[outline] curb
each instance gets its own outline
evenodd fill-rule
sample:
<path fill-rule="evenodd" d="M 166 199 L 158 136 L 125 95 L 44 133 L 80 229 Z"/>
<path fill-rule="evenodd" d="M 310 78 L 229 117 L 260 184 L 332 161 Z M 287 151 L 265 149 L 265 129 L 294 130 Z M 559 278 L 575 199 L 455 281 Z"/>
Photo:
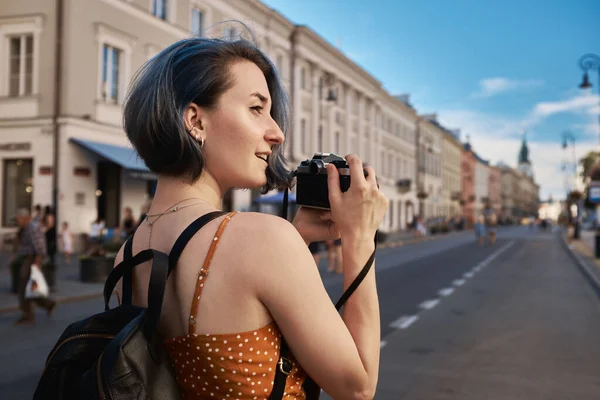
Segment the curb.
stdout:
<path fill-rule="evenodd" d="M 57 304 L 63 304 L 86 300 L 100 297 L 104 296 L 102 292 L 96 293 L 91 293 L 80 295 L 71 296 L 65 297 L 58 297 L 54 299 Z M 19 311 L 20 309 L 18 305 L 13 306 L 0 307 L 0 314 L 5 314 Z"/>
<path fill-rule="evenodd" d="M 580 271 L 586 280 L 590 285 L 594 291 L 596 295 L 600 298 L 600 280 L 590 269 L 589 265 L 574 249 L 570 248 L 566 240 L 564 235 L 560 234 L 563 245 L 567 251 L 575 261 Z"/>

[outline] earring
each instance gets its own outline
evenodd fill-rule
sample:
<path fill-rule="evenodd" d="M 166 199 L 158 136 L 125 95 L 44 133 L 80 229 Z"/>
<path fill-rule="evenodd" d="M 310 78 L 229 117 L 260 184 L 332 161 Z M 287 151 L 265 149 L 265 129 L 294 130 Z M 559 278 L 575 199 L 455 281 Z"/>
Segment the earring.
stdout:
<path fill-rule="evenodd" d="M 199 140 L 201 149 L 203 147 L 205 142 L 204 138 L 200 137 L 201 138 L 196 140 Z"/>
<path fill-rule="evenodd" d="M 192 130 L 193 132 L 194 126 L 192 126 L 189 130 L 185 129 L 185 130 L 187 134 L 191 134 Z"/>

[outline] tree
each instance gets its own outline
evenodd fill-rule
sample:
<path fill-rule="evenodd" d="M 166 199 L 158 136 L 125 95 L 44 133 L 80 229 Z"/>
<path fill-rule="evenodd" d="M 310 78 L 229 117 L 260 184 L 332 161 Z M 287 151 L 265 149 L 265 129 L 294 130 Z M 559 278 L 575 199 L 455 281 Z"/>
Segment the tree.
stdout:
<path fill-rule="evenodd" d="M 578 161 L 582 167 L 581 177 L 585 182 L 585 178 L 588 177 L 593 168 L 600 160 L 600 152 L 592 151 Z"/>

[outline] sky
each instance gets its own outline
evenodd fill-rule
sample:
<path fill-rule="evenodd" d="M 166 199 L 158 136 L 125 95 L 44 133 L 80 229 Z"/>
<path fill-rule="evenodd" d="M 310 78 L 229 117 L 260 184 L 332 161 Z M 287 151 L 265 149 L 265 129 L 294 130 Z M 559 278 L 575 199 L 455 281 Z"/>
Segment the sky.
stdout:
<path fill-rule="evenodd" d="M 581 158 L 589 151 L 598 149 L 600 141 L 600 73 L 596 70 L 589 73 L 593 89 L 579 89 L 583 73 L 578 63 L 583 54 L 592 53 L 600 56 L 600 0 L 594 0 L 348 0 L 261 0 L 295 23 L 308 26 L 373 76 L 392 94 L 410 94 L 410 101 L 420 114 L 436 113 L 440 122 L 449 129 L 460 129 L 463 142 L 468 137 L 478 155 L 494 164 L 500 161 L 515 168 L 522 137 L 526 131 L 535 178 L 540 185 L 540 200 L 564 198 L 567 185 L 573 183 L 573 140 L 565 151 L 562 146 L 564 134 L 574 138 L 576 158 Z M 569 163 L 566 174 L 562 168 L 564 161 Z"/>

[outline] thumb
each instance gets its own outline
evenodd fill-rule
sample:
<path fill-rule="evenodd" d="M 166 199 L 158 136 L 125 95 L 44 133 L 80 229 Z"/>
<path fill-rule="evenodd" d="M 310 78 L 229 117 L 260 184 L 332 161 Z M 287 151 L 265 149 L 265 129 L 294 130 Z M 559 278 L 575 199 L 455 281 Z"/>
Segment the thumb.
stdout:
<path fill-rule="evenodd" d="M 330 205 L 338 204 L 341 200 L 342 194 L 340 187 L 339 177 L 339 173 L 336 167 L 332 164 L 327 164 L 328 183 L 328 187 L 329 199 Z"/>

